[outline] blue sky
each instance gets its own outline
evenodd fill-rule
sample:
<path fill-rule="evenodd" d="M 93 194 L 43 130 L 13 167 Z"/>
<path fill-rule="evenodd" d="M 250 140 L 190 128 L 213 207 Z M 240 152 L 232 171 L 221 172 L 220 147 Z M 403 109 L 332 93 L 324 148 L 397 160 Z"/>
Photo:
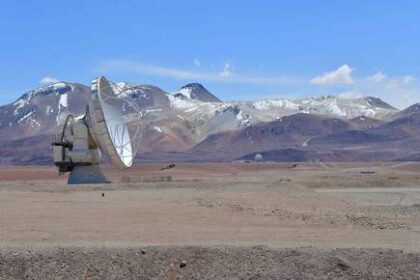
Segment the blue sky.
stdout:
<path fill-rule="evenodd" d="M 96 75 L 103 74 L 114 80 L 157 85 L 168 91 L 173 91 L 189 82 L 200 82 L 222 99 L 256 99 L 282 97 L 298 97 L 333 94 L 348 97 L 377 96 L 400 108 L 420 101 L 420 1 L 244 1 L 181 1 L 22 1 L 2 0 L 0 11 L 0 104 L 10 103 L 24 92 L 55 80 L 76 81 L 86 84 Z"/>

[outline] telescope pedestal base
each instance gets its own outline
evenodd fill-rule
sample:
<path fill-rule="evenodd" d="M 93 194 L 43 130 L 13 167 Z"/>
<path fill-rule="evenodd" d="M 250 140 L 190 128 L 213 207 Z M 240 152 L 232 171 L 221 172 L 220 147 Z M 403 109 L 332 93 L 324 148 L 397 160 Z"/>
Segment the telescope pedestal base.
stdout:
<path fill-rule="evenodd" d="M 68 184 L 98 184 L 111 183 L 111 182 L 103 173 L 99 166 L 100 165 L 94 164 L 96 165 L 85 165 L 75 166 L 70 173 L 70 175 L 68 179 Z"/>

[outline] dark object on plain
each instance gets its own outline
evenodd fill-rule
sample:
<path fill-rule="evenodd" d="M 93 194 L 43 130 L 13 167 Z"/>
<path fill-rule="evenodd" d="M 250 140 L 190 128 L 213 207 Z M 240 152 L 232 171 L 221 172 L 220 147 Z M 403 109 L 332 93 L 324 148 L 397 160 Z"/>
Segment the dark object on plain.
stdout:
<path fill-rule="evenodd" d="M 177 165 L 175 164 L 169 164 L 169 165 L 160 169 L 161 170 L 168 170 L 173 168 Z"/>
<path fill-rule="evenodd" d="M 362 174 L 375 174 L 376 172 L 372 170 L 363 170 L 359 172 Z"/>

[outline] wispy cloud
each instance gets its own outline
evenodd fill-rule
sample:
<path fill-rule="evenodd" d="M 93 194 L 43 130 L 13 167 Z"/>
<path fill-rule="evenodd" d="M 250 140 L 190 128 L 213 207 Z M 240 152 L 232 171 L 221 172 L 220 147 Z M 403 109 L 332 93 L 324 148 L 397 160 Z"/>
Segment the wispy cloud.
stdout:
<path fill-rule="evenodd" d="M 364 76 L 355 76 L 353 68 L 345 64 L 332 71 L 322 74 L 310 80 L 306 77 L 286 76 L 270 76 L 248 75 L 237 72 L 229 61 L 224 62 L 219 69 L 212 72 L 198 71 L 202 68 L 195 67 L 191 70 L 186 70 L 175 68 L 159 66 L 135 62 L 127 60 L 110 60 L 103 63 L 98 70 L 102 73 L 106 74 L 117 73 L 127 73 L 152 76 L 166 77 L 172 79 L 186 81 L 232 83 L 247 85 L 275 86 L 282 87 L 281 92 L 301 97 L 306 96 L 311 96 L 319 94 L 327 95 L 331 94 L 348 98 L 358 98 L 364 96 L 373 96 L 378 97 L 398 108 L 403 108 L 420 101 L 420 82 L 417 77 L 412 75 L 390 76 L 381 71 L 375 72 L 370 75 Z"/>
<path fill-rule="evenodd" d="M 363 92 L 363 95 L 368 95 L 378 97 L 401 109 L 420 101 L 420 85 L 417 78 L 413 75 L 395 76 L 391 76 L 389 77 L 380 71 L 364 78 L 359 78 L 355 79 L 355 84 L 352 86 L 353 90 L 358 90 Z"/>
<path fill-rule="evenodd" d="M 379 71 L 379 72 L 376 73 L 371 75 L 366 78 L 368 82 L 374 83 L 378 83 L 384 81 L 386 77 L 383 73 Z"/>
<path fill-rule="evenodd" d="M 197 58 L 196 57 L 193 61 L 193 62 L 196 67 L 200 67 L 201 63 L 201 61 Z"/>
<path fill-rule="evenodd" d="M 217 72 L 192 71 L 175 68 L 165 67 L 141 63 L 125 60 L 110 60 L 104 62 L 99 68 L 100 71 L 106 73 L 118 72 L 133 73 L 145 75 L 153 75 L 181 80 L 208 81 L 228 82 L 235 83 L 263 85 L 289 85 L 305 83 L 305 81 L 298 78 L 286 76 L 262 76 L 246 75 L 238 73 L 233 73 L 230 62 L 225 62 L 221 70 Z"/>
<path fill-rule="evenodd" d="M 353 84 L 354 82 L 352 75 L 353 70 L 349 65 L 345 64 L 335 70 L 328 72 L 325 73 L 310 80 L 311 83 L 317 85 L 326 85 L 326 86 L 330 85 L 349 84 Z"/>
<path fill-rule="evenodd" d="M 348 98 L 359 98 L 365 96 L 374 96 L 380 98 L 394 106 L 400 108 L 404 108 L 415 103 L 420 101 L 420 84 L 417 78 L 413 75 L 393 76 L 387 76 L 381 70 L 368 76 L 353 76 L 353 68 L 346 64 L 344 64 L 336 69 L 318 76 L 310 80 L 310 83 L 319 86 L 328 86 L 328 89 L 324 88 L 323 90 L 323 94 L 333 94 Z"/>
<path fill-rule="evenodd" d="M 41 84 L 48 84 L 60 82 L 59 81 L 58 79 L 51 77 L 47 76 L 43 78 L 40 81 Z"/>
<path fill-rule="evenodd" d="M 223 70 L 218 74 L 222 77 L 226 77 L 224 78 L 232 76 L 231 66 L 229 62 L 225 62 L 224 65 Z"/>
<path fill-rule="evenodd" d="M 356 90 L 354 91 L 349 91 L 341 92 L 339 95 L 340 97 L 345 98 L 352 99 L 356 98 L 360 98 L 364 96 L 365 95 L 361 92 Z"/>
<path fill-rule="evenodd" d="M 402 80 L 403 84 L 408 85 L 409 85 L 416 81 L 418 79 L 412 75 L 407 75 L 403 77 Z"/>

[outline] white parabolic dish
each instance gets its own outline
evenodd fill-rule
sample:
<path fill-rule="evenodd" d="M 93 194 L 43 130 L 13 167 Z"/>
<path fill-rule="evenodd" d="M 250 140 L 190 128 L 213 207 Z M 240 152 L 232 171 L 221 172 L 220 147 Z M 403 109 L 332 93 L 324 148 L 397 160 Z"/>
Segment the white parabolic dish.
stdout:
<path fill-rule="evenodd" d="M 91 124 L 93 136 L 102 151 L 109 155 L 113 163 L 120 168 L 123 169 L 131 167 L 133 160 L 133 149 L 127 125 L 122 110 L 121 105 L 110 84 L 105 77 L 101 76 L 92 81 L 91 88 L 91 94 L 89 102 L 90 111 L 89 113 L 89 117 Z"/>

